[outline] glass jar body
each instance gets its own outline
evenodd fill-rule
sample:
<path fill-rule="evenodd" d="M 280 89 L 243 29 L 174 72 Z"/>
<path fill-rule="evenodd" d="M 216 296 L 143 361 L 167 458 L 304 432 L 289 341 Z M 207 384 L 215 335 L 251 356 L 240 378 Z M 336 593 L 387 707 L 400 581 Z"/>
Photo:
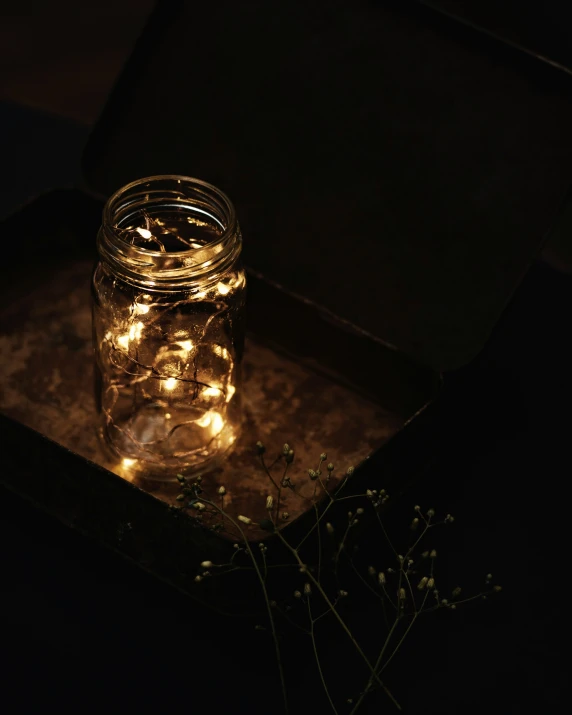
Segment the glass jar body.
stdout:
<path fill-rule="evenodd" d="M 108 450 L 127 468 L 144 471 L 149 478 L 174 479 L 179 472 L 191 473 L 215 468 L 239 437 L 241 422 L 241 363 L 244 341 L 245 274 L 236 250 L 224 263 L 197 275 L 196 265 L 209 264 L 209 241 L 200 240 L 197 249 L 169 254 L 180 262 L 183 253 L 193 256 L 193 250 L 202 252 L 197 261 L 187 261 L 192 267 L 185 282 L 184 271 L 172 281 L 172 260 L 162 253 L 152 256 L 153 270 L 147 265 L 140 281 L 132 267 L 124 272 L 115 260 L 106 260 L 106 250 L 100 250 L 101 258 L 94 271 L 92 284 L 93 326 L 96 372 L 96 394 L 100 418 L 100 434 Z M 145 213 L 145 221 L 160 221 L 161 207 L 157 203 L 151 213 Z M 193 201 L 187 201 L 182 218 L 193 215 Z M 161 280 L 165 260 L 167 265 L 168 280 Z M 240 233 L 237 226 L 235 240 L 240 242 Z M 100 249 L 106 239 L 99 235 Z"/>

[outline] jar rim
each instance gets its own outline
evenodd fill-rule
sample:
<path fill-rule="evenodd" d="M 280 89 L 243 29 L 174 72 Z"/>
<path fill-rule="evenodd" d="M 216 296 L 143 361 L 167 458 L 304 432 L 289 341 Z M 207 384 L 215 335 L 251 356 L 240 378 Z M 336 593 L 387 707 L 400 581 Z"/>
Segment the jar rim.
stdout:
<path fill-rule="evenodd" d="M 211 245 L 222 241 L 236 230 L 236 212 L 233 204 L 225 193 L 209 182 L 190 176 L 174 174 L 153 175 L 134 180 L 118 189 L 106 202 L 103 209 L 102 221 L 103 227 L 117 232 L 113 220 L 112 211 L 119 200 L 128 194 L 131 190 L 142 186 L 146 183 L 157 183 L 161 181 L 176 181 L 180 184 L 182 182 L 205 189 L 215 195 L 223 201 L 228 212 L 227 225 L 223 227 L 223 232 L 206 245 Z M 132 246 L 143 255 L 162 255 L 161 251 L 152 251 L 143 247 Z M 177 252 L 177 254 L 191 254 L 201 249 L 193 248 Z"/>
<path fill-rule="evenodd" d="M 103 209 L 102 224 L 98 240 L 98 249 L 103 260 L 111 264 L 114 269 L 132 281 L 151 286 L 177 287 L 187 283 L 191 284 L 212 277 L 235 261 L 241 249 L 241 236 L 234 206 L 226 194 L 215 186 L 201 179 L 177 174 L 164 174 L 140 178 L 118 189 L 108 200 Z M 221 227 L 221 232 L 199 247 L 191 247 L 176 252 L 155 250 L 131 244 L 122 237 L 117 223 L 121 216 L 121 211 L 145 194 L 146 187 L 149 191 L 145 200 L 149 201 L 149 195 L 155 191 L 157 204 L 161 206 L 161 201 L 180 200 L 181 204 L 208 215 Z M 177 191 L 177 185 L 181 185 L 181 191 Z M 209 210 L 200 209 L 201 204 Z M 134 201 L 129 202 L 130 195 Z"/>

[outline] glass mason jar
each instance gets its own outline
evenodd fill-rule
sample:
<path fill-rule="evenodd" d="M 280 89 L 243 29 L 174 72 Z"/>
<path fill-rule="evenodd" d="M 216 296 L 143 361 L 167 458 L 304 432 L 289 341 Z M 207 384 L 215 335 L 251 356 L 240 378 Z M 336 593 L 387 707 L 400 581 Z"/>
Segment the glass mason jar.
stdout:
<path fill-rule="evenodd" d="M 203 471 L 217 466 L 239 436 L 241 421 L 241 380 L 240 369 L 244 340 L 245 275 L 240 259 L 242 237 L 232 204 L 222 192 L 205 182 L 182 176 L 156 176 L 135 181 L 116 192 L 106 204 L 97 241 L 99 257 L 92 279 L 96 387 L 102 439 L 115 458 L 122 460 L 123 468 L 137 469 L 154 478 L 175 478 L 177 472 Z"/>

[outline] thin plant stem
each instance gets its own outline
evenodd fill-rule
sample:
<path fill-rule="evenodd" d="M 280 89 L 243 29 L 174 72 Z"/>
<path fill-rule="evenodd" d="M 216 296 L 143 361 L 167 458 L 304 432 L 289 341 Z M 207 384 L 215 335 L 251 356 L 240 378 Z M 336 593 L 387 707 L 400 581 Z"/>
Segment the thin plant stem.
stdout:
<path fill-rule="evenodd" d="M 399 622 L 399 617 L 397 616 L 387 636 L 376 663 L 375 668 L 377 669 L 387 649 Z M 354 715 L 357 711 L 364 699 L 371 690 L 373 682 L 373 676 L 370 677 L 365 689 L 363 690 L 349 715 Z M 398 703 L 395 703 L 398 709 L 402 710 Z"/>
<path fill-rule="evenodd" d="M 306 599 L 307 601 L 310 626 L 310 636 L 314 654 L 320 678 L 323 688 L 333 712 L 334 715 L 338 715 L 338 712 L 331 697 L 324 675 L 317 649 L 314 628 L 315 622 L 312 616 L 310 600 L 311 598 L 309 594 Z"/>
<path fill-rule="evenodd" d="M 369 660 L 335 607 L 331 602 L 328 596 L 320 584 L 302 561 L 299 556 L 298 552 L 290 545 L 279 531 L 275 531 L 278 537 L 286 547 L 294 556 L 303 572 L 305 573 L 319 592 L 334 616 L 346 634 L 352 642 L 358 653 L 368 668 L 373 677 L 375 678 L 388 696 L 398 709 L 402 709 L 389 690 L 379 678 Z"/>
<path fill-rule="evenodd" d="M 288 715 L 288 703 L 286 686 L 280 649 L 276 627 L 268 594 L 265 580 L 261 572 L 249 542 L 243 530 L 237 522 L 227 514 L 223 512 L 225 518 L 229 520 L 239 532 L 251 559 L 262 589 L 267 612 L 271 627 L 281 684 L 285 713 Z M 218 506 L 212 502 L 205 500 L 206 503 L 218 510 Z"/>
<path fill-rule="evenodd" d="M 323 510 L 319 518 L 315 524 L 310 528 L 306 534 L 298 544 L 296 548 L 298 551 L 303 544 L 309 537 L 322 521 L 333 504 L 338 501 L 338 497 L 332 497 L 330 493 L 326 489 L 326 493 L 329 498 L 329 502 Z M 344 480 L 338 488 L 338 492 L 342 491 L 348 480 L 347 475 Z"/>

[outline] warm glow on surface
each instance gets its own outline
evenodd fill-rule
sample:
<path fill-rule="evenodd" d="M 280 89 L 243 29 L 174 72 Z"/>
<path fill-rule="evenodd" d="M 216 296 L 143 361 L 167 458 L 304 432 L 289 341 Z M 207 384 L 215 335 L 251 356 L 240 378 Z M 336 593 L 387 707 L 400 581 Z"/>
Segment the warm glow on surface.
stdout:
<path fill-rule="evenodd" d="M 122 461 L 122 466 L 126 468 L 129 468 L 134 465 L 136 461 L 135 459 L 127 458 L 123 458 Z"/>
<path fill-rule="evenodd" d="M 177 383 L 177 379 L 173 377 L 169 378 L 163 382 L 164 387 L 168 390 L 172 390 L 176 387 Z"/>
<path fill-rule="evenodd" d="M 229 402 L 232 398 L 236 391 L 236 389 L 233 385 L 229 384 L 227 388 L 226 402 Z"/>
<path fill-rule="evenodd" d="M 144 304 L 138 303 L 137 302 L 134 306 L 134 312 L 137 314 L 141 315 L 146 314 L 149 312 L 150 308 L 149 306 Z"/>
<path fill-rule="evenodd" d="M 149 239 L 152 237 L 152 233 L 148 229 L 144 229 L 144 228 L 139 227 L 135 230 L 145 239 Z"/>
<path fill-rule="evenodd" d="M 217 289 L 219 293 L 219 294 L 224 295 L 228 294 L 230 291 L 230 287 L 221 282 L 220 281 L 217 285 Z"/>

